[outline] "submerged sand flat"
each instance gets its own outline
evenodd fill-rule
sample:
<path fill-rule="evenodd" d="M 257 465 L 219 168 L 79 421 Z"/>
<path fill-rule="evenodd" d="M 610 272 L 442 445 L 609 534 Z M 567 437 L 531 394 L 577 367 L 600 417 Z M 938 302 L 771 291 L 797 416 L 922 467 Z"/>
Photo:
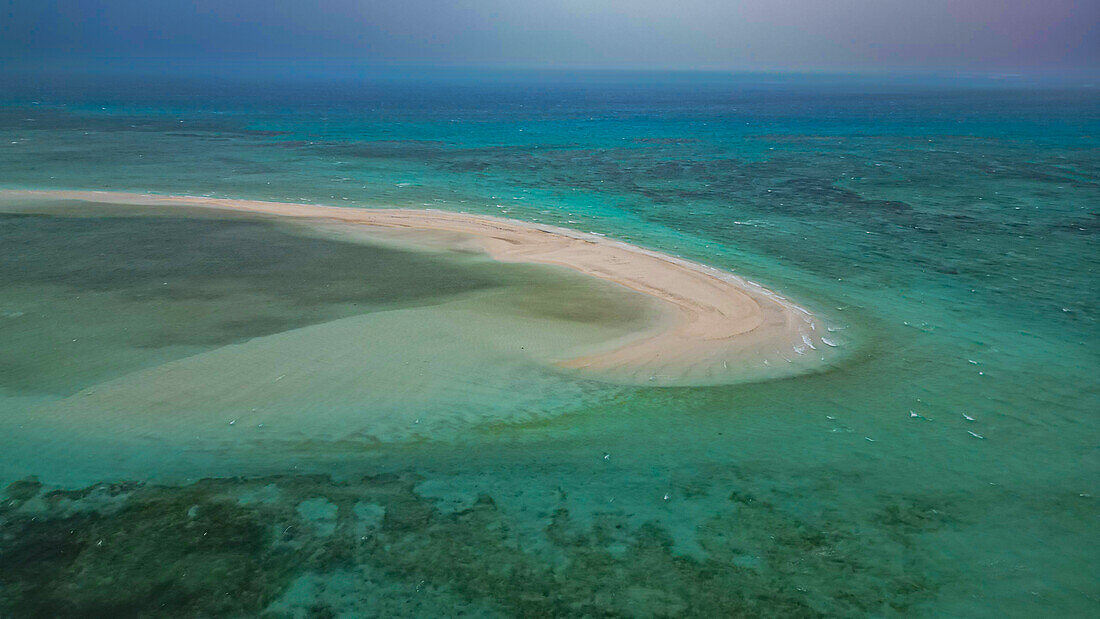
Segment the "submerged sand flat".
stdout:
<path fill-rule="evenodd" d="M 553 415 L 558 406 L 585 402 L 584 386 L 539 366 L 546 353 L 559 348 L 563 332 L 549 324 L 534 330 L 524 318 L 488 315 L 478 306 L 484 301 L 475 299 L 435 306 L 368 313 L 252 339 L 133 372 L 93 386 L 33 412 L 37 427 L 51 419 L 63 420 L 67 432 L 99 434 L 108 429 L 114 437 L 177 445 L 183 441 L 214 449 L 228 440 L 231 444 L 273 442 L 308 450 L 310 441 L 351 441 L 361 448 L 376 443 L 424 437 L 440 438 L 455 435 L 462 429 L 488 422 L 520 422 Z M 534 353 L 528 358 L 511 353 L 520 345 Z"/>
<path fill-rule="evenodd" d="M 556 364 L 612 380 L 632 383 L 715 384 L 785 372 L 783 368 L 802 361 L 821 360 L 821 351 L 832 345 L 824 340 L 814 316 L 796 304 L 756 284 L 726 272 L 600 236 L 559 227 L 486 216 L 434 210 L 368 209 L 191 196 L 165 196 L 116 192 L 7 190 L 0 192 L 2 198 L 70 200 L 143 206 L 190 206 L 298 218 L 324 224 L 351 224 L 369 233 L 396 235 L 404 241 L 477 248 L 498 261 L 556 265 L 611 282 L 658 300 L 664 318 L 633 337 L 602 345 Z"/>

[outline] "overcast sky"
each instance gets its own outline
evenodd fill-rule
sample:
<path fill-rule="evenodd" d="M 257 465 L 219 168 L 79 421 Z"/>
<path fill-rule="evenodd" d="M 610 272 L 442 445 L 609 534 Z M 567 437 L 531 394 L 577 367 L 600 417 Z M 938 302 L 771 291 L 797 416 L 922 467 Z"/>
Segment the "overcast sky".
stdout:
<path fill-rule="evenodd" d="M 55 64 L 88 59 L 288 59 L 447 65 L 748 70 L 983 70 L 991 71 L 1094 70 L 1100 67 L 1100 0 L 391 0 L 0 0 L 0 62 L 32 66 L 45 60 Z"/>

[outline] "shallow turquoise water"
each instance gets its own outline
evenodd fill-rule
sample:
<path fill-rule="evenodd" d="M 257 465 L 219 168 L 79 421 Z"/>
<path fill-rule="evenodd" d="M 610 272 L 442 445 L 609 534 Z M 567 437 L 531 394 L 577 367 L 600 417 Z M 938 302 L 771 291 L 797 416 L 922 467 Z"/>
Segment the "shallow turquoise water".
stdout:
<path fill-rule="evenodd" d="M 47 490 L 108 482 L 139 483 L 44 496 L 33 483 L 9 487 L 0 564 L 13 576 L 2 601 L 18 613 L 142 608 L 149 599 L 196 612 L 439 614 L 458 608 L 485 614 L 1094 615 L 1100 603 L 1098 513 L 1097 265 L 1100 94 L 1077 84 L 695 76 L 466 74 L 238 84 L 192 80 L 7 80 L 0 116 L 0 183 L 9 188 L 64 188 L 199 194 L 358 206 L 427 206 L 518 217 L 595 231 L 734 271 L 794 297 L 833 324 L 846 355 L 821 373 L 759 383 L 707 388 L 622 388 L 546 372 L 491 354 L 481 368 L 441 363 L 435 387 L 392 415 L 446 414 L 439 402 L 455 400 L 458 422 L 386 440 L 319 433 L 273 439 L 258 430 L 184 440 L 176 433 L 128 441 L 27 419 L 43 403 L 172 359 L 364 314 L 356 304 L 417 310 L 553 291 L 536 309 L 576 328 L 615 328 L 604 313 L 562 316 L 564 298 L 611 299 L 570 279 L 451 257 L 414 254 L 305 237 L 263 223 L 179 218 L 114 220 L 120 238 L 153 238 L 131 257 L 107 226 L 76 218 L 5 217 L 5 260 L 0 272 L 0 389 L 6 399 L 4 482 L 37 475 Z M 189 282 L 187 295 L 151 293 L 161 273 Z M 45 300 L 52 314 L 32 328 L 22 306 Z M 70 354 L 48 339 L 103 341 Z M 357 286 L 360 260 L 374 261 L 366 293 Z M 187 570 L 230 575 L 215 581 L 178 579 Z M 90 288 L 99 296 L 91 309 L 71 297 Z M 89 258 L 96 242 L 112 247 L 109 261 Z M 204 547 L 197 528 L 222 532 Z M 378 337 L 399 327 L 380 321 Z"/>

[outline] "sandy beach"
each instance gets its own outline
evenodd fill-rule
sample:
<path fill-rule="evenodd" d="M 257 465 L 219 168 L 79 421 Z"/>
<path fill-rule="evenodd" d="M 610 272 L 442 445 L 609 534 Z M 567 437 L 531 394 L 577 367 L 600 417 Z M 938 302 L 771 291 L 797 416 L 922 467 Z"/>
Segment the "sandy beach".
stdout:
<path fill-rule="evenodd" d="M 558 362 L 561 367 L 578 369 L 618 381 L 637 383 L 719 383 L 748 376 L 769 374 L 802 357 L 812 357 L 827 346 L 812 315 L 798 305 L 759 285 L 723 271 L 593 234 L 559 227 L 494 217 L 425 209 L 370 209 L 190 196 L 168 196 L 116 192 L 11 190 L 0 191 L 0 197 L 83 201 L 141 206 L 190 206 L 312 220 L 319 223 L 363 226 L 367 234 L 396 235 L 405 242 L 478 249 L 498 261 L 533 263 L 563 267 L 619 285 L 657 300 L 664 316 L 643 333 Z"/>

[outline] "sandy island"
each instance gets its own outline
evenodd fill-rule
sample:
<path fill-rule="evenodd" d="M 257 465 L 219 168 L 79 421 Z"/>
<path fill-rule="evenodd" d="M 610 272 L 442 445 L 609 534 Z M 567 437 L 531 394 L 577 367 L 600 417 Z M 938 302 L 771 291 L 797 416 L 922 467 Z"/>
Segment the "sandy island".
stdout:
<path fill-rule="evenodd" d="M 635 337 L 558 363 L 562 367 L 580 369 L 615 380 L 636 383 L 712 384 L 784 372 L 785 365 L 822 359 L 821 350 L 832 345 L 809 312 L 774 292 L 730 273 L 597 235 L 565 228 L 488 216 L 424 209 L 372 209 L 189 196 L 167 196 L 116 192 L 9 190 L 0 192 L 3 198 L 71 200 L 143 206 L 171 205 L 200 207 L 368 226 L 373 230 L 397 232 L 415 239 L 417 234 L 443 235 L 480 249 L 498 261 L 557 265 L 614 283 L 656 299 L 665 310 L 663 321 Z"/>

